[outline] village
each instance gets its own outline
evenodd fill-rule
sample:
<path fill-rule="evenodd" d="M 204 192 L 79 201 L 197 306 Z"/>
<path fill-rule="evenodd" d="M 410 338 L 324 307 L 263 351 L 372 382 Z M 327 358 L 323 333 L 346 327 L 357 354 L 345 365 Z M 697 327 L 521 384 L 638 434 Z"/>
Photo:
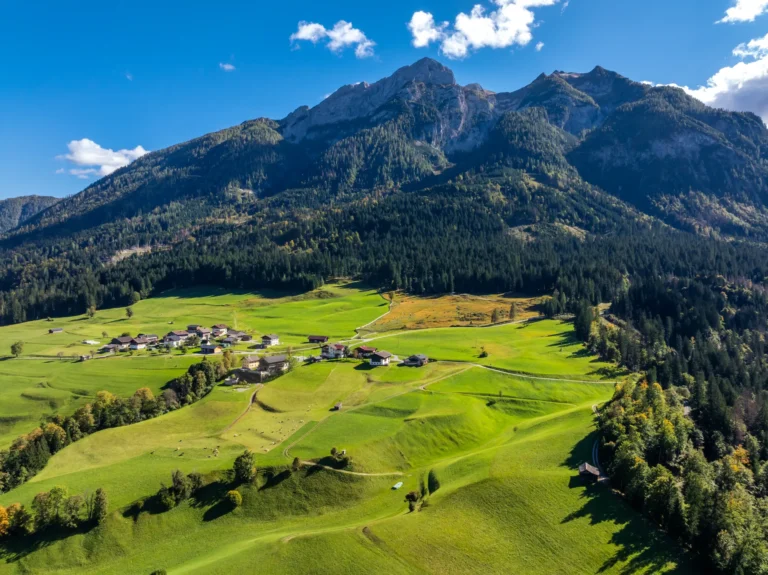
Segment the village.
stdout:
<path fill-rule="evenodd" d="M 293 360 L 310 364 L 322 361 L 352 358 L 366 362 L 371 368 L 386 367 L 393 363 L 408 367 L 421 367 L 429 363 L 429 358 L 423 354 L 414 354 L 402 361 L 390 352 L 366 345 L 351 347 L 343 343 L 329 343 L 329 337 L 324 335 L 308 335 L 306 343 L 319 347 L 320 355 L 293 357 L 289 347 L 286 353 L 278 354 L 246 355 L 241 361 L 241 365 L 224 381 L 225 385 L 262 383 L 288 371 Z M 216 356 L 232 350 L 236 344 L 252 344 L 248 347 L 253 350 L 266 350 L 280 346 L 279 334 L 265 334 L 255 341 L 253 335 L 231 328 L 223 323 L 208 327 L 197 324 L 188 324 L 184 330 L 171 330 L 161 338 L 155 334 L 124 335 L 112 338 L 109 344 L 99 347 L 99 353 L 103 356 L 126 352 L 146 351 L 199 349 L 198 353 L 203 356 Z M 80 355 L 80 362 L 94 359 L 92 355 Z M 51 328 L 49 334 L 61 333 L 60 328 Z"/>

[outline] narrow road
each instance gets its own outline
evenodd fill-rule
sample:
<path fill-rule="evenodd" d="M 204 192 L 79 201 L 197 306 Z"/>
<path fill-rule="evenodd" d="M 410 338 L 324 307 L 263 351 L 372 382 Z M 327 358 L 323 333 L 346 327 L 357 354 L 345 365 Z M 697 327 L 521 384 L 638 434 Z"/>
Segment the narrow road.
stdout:
<path fill-rule="evenodd" d="M 360 476 L 373 477 L 396 476 L 403 476 L 403 472 L 387 472 L 375 473 L 357 472 L 335 468 L 310 461 L 304 461 L 300 461 L 302 466 L 309 467 L 316 467 L 335 472 L 349 475 Z"/>

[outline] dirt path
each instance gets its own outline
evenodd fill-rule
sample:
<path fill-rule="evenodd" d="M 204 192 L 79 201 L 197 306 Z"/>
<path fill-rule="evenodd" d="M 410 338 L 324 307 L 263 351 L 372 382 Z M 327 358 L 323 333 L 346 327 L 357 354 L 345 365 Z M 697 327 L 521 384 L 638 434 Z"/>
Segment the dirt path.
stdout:
<path fill-rule="evenodd" d="M 620 383 L 617 381 L 593 380 L 581 380 L 529 375 L 523 372 L 516 372 L 509 370 L 505 370 L 480 364 L 466 362 L 470 365 L 506 375 L 528 379 L 572 383 L 587 383 L 585 384 L 596 383 L 615 384 Z M 458 361 L 452 361 L 452 363 L 465 363 Z"/>
<path fill-rule="evenodd" d="M 395 471 L 395 472 L 368 473 L 364 472 L 356 472 L 342 469 L 338 469 L 310 461 L 300 461 L 301 465 L 307 467 L 316 467 L 335 472 L 349 475 L 371 477 L 399 476 L 403 476 L 404 473 Z"/>
<path fill-rule="evenodd" d="M 256 384 L 254 391 L 251 396 L 249 403 L 246 409 L 231 423 L 224 429 L 219 433 L 219 435 L 223 434 L 227 432 L 231 429 L 249 413 L 255 403 L 259 389 L 263 388 L 263 384 Z"/>

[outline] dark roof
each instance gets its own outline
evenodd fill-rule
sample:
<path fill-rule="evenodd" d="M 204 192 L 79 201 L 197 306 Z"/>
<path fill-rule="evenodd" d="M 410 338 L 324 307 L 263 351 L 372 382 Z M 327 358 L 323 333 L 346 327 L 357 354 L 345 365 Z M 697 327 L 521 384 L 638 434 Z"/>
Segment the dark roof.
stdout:
<path fill-rule="evenodd" d="M 389 352 L 385 351 L 379 351 L 372 354 L 372 357 L 376 357 L 382 359 L 386 359 L 391 357 L 393 355 Z"/>
<path fill-rule="evenodd" d="M 409 357 L 409 360 L 418 360 L 425 361 L 428 359 L 426 355 L 422 354 L 416 354 Z"/>
<path fill-rule="evenodd" d="M 600 473 L 598 469 L 588 463 L 584 462 L 579 467 L 579 474 L 588 474 L 593 475 L 599 477 Z"/>
<path fill-rule="evenodd" d="M 269 334 L 262 336 L 262 339 L 279 339 L 279 336 L 275 334 Z"/>
<path fill-rule="evenodd" d="M 255 362 L 257 362 L 261 359 L 257 356 L 247 356 L 245 359 L 246 362 L 250 363 Z"/>
<path fill-rule="evenodd" d="M 215 329 L 228 329 L 228 326 L 224 324 L 216 324 L 212 327 Z"/>
<path fill-rule="evenodd" d="M 196 331 L 203 333 L 210 333 L 211 331 L 211 329 L 210 328 L 202 327 L 198 327 Z"/>
<path fill-rule="evenodd" d="M 287 361 L 287 357 L 284 355 L 278 355 L 276 356 L 263 357 L 261 360 L 262 361 L 269 365 L 283 363 Z"/>
<path fill-rule="evenodd" d="M 237 343 L 238 341 L 238 339 L 234 337 L 228 337 L 222 340 L 225 343 Z"/>
<path fill-rule="evenodd" d="M 112 340 L 113 341 L 119 342 L 121 344 L 128 344 L 132 342 L 133 338 L 130 336 L 120 336 L 122 337 L 117 337 Z"/>
<path fill-rule="evenodd" d="M 201 349 L 213 349 L 220 348 L 220 346 L 216 344 L 202 344 L 201 347 Z"/>
<path fill-rule="evenodd" d="M 131 341 L 131 343 L 138 344 L 144 344 L 148 343 L 148 340 L 144 337 L 136 337 L 138 338 L 133 338 Z"/>
<path fill-rule="evenodd" d="M 187 327 L 189 330 L 193 330 L 198 328 L 199 327 L 203 327 L 199 324 L 188 324 Z"/>
<path fill-rule="evenodd" d="M 185 330 L 176 330 L 169 332 L 168 336 L 169 335 L 175 335 L 181 337 L 185 337 L 189 335 L 189 333 Z"/>
<path fill-rule="evenodd" d="M 308 341 L 316 340 L 326 342 L 324 341 L 328 341 L 329 337 L 327 336 L 312 335 L 308 336 Z"/>
<path fill-rule="evenodd" d="M 63 332 L 63 328 L 51 328 L 50 327 L 49 332 L 56 333 Z"/>

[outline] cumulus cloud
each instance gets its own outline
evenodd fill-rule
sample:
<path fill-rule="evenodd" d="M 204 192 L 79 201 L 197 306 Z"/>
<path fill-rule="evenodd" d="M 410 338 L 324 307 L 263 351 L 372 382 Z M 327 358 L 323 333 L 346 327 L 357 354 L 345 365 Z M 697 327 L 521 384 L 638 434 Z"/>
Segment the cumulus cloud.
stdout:
<path fill-rule="evenodd" d="M 768 12 L 768 0 L 735 0 L 735 5 L 728 9 L 724 18 L 718 22 L 720 23 L 753 22 L 759 16 Z"/>
<path fill-rule="evenodd" d="M 754 39 L 747 43 L 742 43 L 733 50 L 734 55 L 743 59 L 750 58 L 760 59 L 768 55 L 768 33 L 764 38 Z"/>
<path fill-rule="evenodd" d="M 233 64 L 229 63 L 224 63 L 220 62 L 219 64 L 219 68 L 224 71 L 227 72 L 231 72 L 235 70 L 236 70 L 236 68 Z"/>
<path fill-rule="evenodd" d="M 371 40 L 360 30 L 353 27 L 352 23 L 341 20 L 329 30 L 319 23 L 300 21 L 297 31 L 290 36 L 290 41 L 293 46 L 298 47 L 298 42 L 307 41 L 316 44 L 321 41 L 326 42 L 326 46 L 334 53 L 341 53 L 345 48 L 354 46 L 356 58 L 367 58 L 374 55 L 375 42 Z"/>
<path fill-rule="evenodd" d="M 107 176 L 149 152 L 140 145 L 133 149 L 122 149 L 116 151 L 104 148 L 88 138 L 70 141 L 68 145 L 69 153 L 57 157 L 57 159 L 66 160 L 79 167 L 69 169 L 68 173 L 82 179 L 87 179 L 91 176 Z M 63 173 L 62 168 L 56 173 Z"/>
<path fill-rule="evenodd" d="M 683 86 L 682 88 L 690 95 L 711 106 L 737 111 L 750 111 L 760 116 L 768 124 L 768 36 L 739 45 L 733 51 L 734 55 L 751 60 L 739 62 L 733 66 L 722 68 L 707 81 L 706 85 L 693 89 Z"/>
<path fill-rule="evenodd" d="M 475 5 L 469 14 L 459 12 L 451 28 L 448 23 L 436 24 L 433 14 L 425 12 L 415 12 L 408 26 L 413 36 L 413 45 L 417 47 L 425 47 L 434 42 L 439 42 L 441 52 L 447 57 L 457 59 L 466 57 L 471 51 L 488 47 L 493 48 L 506 48 L 514 45 L 527 46 L 533 39 L 532 29 L 536 26 L 535 14 L 532 9 L 557 4 L 560 0 L 492 0 L 495 8 L 490 11 L 480 4 Z"/>
<path fill-rule="evenodd" d="M 545 44 L 542 42 L 538 42 L 536 46 L 535 47 L 536 51 L 539 52 L 544 48 Z"/>

